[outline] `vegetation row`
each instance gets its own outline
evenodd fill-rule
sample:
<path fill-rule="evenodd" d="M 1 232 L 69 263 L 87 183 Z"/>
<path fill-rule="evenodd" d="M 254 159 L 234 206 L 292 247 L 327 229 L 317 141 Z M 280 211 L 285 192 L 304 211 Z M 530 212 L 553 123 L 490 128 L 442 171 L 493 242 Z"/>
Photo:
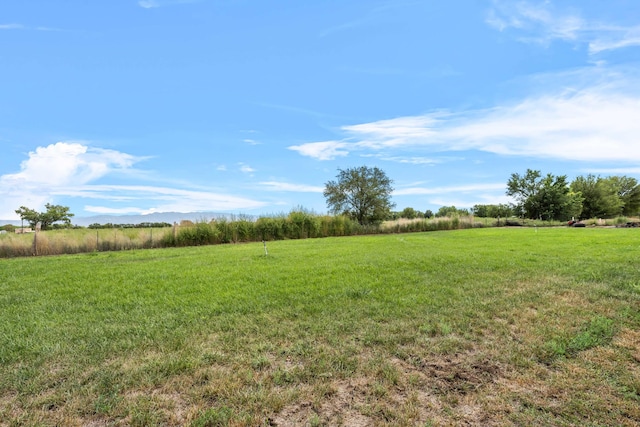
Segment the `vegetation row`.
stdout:
<path fill-rule="evenodd" d="M 42 255 L 50 255 L 152 248 L 178 247 L 298 239 L 428 231 L 463 229 L 496 225 L 494 220 L 479 220 L 469 216 L 408 219 L 384 222 L 379 224 L 361 224 L 355 220 L 343 215 L 319 215 L 302 210 L 296 210 L 286 214 L 258 218 L 242 217 L 229 219 L 223 218 L 198 222 L 184 221 L 171 227 L 156 228 L 152 227 L 122 228 L 61 229 L 27 234 L 6 234 L 0 237 L 0 257 L 8 257 Z"/>

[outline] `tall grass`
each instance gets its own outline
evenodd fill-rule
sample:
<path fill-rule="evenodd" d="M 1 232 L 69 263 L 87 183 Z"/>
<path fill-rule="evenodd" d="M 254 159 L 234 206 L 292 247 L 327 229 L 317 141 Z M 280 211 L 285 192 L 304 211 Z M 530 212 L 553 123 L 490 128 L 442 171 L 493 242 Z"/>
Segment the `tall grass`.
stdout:
<path fill-rule="evenodd" d="M 205 245 L 329 237 L 453 230 L 514 225 L 543 227 L 566 225 L 562 222 L 484 218 L 469 216 L 440 217 L 428 219 L 402 219 L 364 226 L 346 216 L 318 215 L 301 208 L 285 213 L 257 218 L 242 216 L 195 222 L 185 221 L 178 226 L 161 228 L 76 229 L 44 231 L 37 234 L 18 235 L 10 233 L 0 235 L 0 258 L 39 255 L 52 255 L 153 248 L 197 246 Z M 582 221 L 591 226 L 602 225 L 610 226 L 626 224 L 627 218 L 622 217 L 614 219 Z"/>

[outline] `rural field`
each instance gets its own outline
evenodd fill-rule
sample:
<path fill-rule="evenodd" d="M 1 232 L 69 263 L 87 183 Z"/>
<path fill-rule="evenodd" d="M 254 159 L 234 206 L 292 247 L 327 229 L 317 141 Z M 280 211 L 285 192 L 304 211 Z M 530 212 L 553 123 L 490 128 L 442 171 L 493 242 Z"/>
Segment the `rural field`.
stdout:
<path fill-rule="evenodd" d="M 261 243 L 105 252 L 58 256 L 0 259 L 0 425 L 179 426 L 413 426 L 476 425 L 639 426 L 640 420 L 640 231 L 626 228 L 517 228 L 487 228 L 421 233 L 276 241 L 267 243 L 268 256 Z"/>

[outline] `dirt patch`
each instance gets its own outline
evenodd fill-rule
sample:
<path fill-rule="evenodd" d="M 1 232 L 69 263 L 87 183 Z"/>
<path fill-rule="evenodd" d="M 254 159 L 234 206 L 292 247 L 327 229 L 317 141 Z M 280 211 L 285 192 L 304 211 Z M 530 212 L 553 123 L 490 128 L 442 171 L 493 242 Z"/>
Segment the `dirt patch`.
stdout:
<path fill-rule="evenodd" d="M 326 425 L 365 427 L 373 424 L 372 419 L 362 414 L 361 411 L 367 400 L 366 393 L 368 386 L 366 380 L 362 379 L 352 379 L 354 380 L 333 382 L 330 386 L 330 392 L 320 404 L 309 401 L 294 404 L 285 408 L 276 416 L 270 420 L 271 426 L 286 427 L 292 427 L 310 424 L 310 421 L 315 419 Z"/>
<path fill-rule="evenodd" d="M 372 375 L 331 382 L 324 386 L 331 391 L 316 400 L 310 399 L 287 406 L 270 420 L 272 426 L 287 427 L 314 424 L 361 427 L 375 425 L 418 425 L 430 422 L 439 425 L 491 425 L 490 413 L 478 399 L 478 390 L 489 384 L 497 384 L 496 379 L 502 372 L 501 365 L 472 353 L 466 353 L 452 356 L 419 361 L 409 361 L 393 358 L 388 361 L 398 372 L 398 380 L 392 384 L 384 382 Z"/>
<path fill-rule="evenodd" d="M 492 381 L 500 372 L 499 366 L 495 363 L 488 360 L 475 360 L 469 361 L 461 357 L 455 356 L 449 359 L 449 357 L 434 361 L 425 361 L 420 368 L 424 374 L 430 378 L 435 391 L 441 393 L 453 393 L 466 394 L 475 391 L 485 384 Z"/>

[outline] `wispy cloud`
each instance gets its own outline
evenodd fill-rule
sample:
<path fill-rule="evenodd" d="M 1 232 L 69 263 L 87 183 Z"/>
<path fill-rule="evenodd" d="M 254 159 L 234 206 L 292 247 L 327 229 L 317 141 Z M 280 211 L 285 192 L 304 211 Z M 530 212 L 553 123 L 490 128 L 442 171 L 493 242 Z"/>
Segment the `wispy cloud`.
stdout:
<path fill-rule="evenodd" d="M 546 43 L 553 39 L 570 40 L 576 40 L 581 32 L 585 29 L 586 24 L 582 18 L 576 14 L 562 13 L 556 10 L 550 2 L 534 3 L 523 1 L 495 1 L 493 8 L 489 10 L 486 23 L 501 31 L 512 28 L 520 30 L 530 35 L 522 40 L 536 41 Z"/>
<path fill-rule="evenodd" d="M 143 8 L 155 8 L 160 6 L 160 5 L 157 1 L 151 0 L 140 0 L 138 3 L 139 6 Z"/>
<path fill-rule="evenodd" d="M 201 0 L 139 0 L 138 5 L 143 8 L 148 9 L 156 8 L 174 5 L 181 4 L 195 3 Z"/>
<path fill-rule="evenodd" d="M 632 26 L 623 26 L 583 18 L 578 12 L 560 10 L 550 2 L 506 1 L 494 1 L 493 6 L 488 12 L 486 22 L 491 26 L 501 31 L 514 30 L 519 34 L 518 39 L 524 42 L 534 42 L 546 45 L 555 40 L 561 40 L 576 43 L 583 43 L 588 45 L 589 54 L 597 54 L 601 52 L 633 46 L 640 46 L 640 25 Z"/>
<path fill-rule="evenodd" d="M 260 185 L 263 186 L 265 190 L 271 191 L 294 192 L 322 193 L 324 190 L 324 188 L 319 186 L 313 186 L 301 184 L 293 184 L 284 182 L 272 181 L 268 181 L 264 182 L 260 182 Z"/>
<path fill-rule="evenodd" d="M 0 24 L 0 30 L 20 30 L 43 31 L 63 31 L 62 29 L 42 26 L 33 27 L 25 26 L 26 25 L 11 23 L 13 24 Z"/>
<path fill-rule="evenodd" d="M 640 144 L 636 143 L 640 131 L 640 79 L 635 71 L 591 68 L 568 73 L 547 76 L 546 80 L 554 83 L 541 88 L 539 92 L 517 101 L 502 104 L 489 109 L 466 111 L 438 111 L 416 116 L 404 117 L 341 127 L 345 135 L 345 140 L 316 142 L 289 147 L 303 155 L 320 160 L 330 160 L 339 155 L 346 156 L 351 152 L 380 153 L 396 148 L 427 149 L 432 152 L 445 152 L 474 150 L 503 155 L 536 157 L 580 161 L 608 161 L 640 162 Z"/>
<path fill-rule="evenodd" d="M 331 160 L 340 157 L 347 156 L 350 152 L 345 149 L 353 144 L 340 141 L 324 141 L 322 142 L 314 142 L 288 147 L 288 149 L 295 151 L 304 156 L 315 158 L 319 160 Z"/>
<path fill-rule="evenodd" d="M 248 165 L 241 163 L 239 163 L 239 169 L 241 172 L 250 174 L 256 171 L 257 170 Z"/>
<path fill-rule="evenodd" d="M 326 28 L 321 31 L 318 36 L 322 38 L 333 35 L 333 34 L 351 30 L 364 26 L 368 26 L 378 24 L 388 19 L 390 15 L 390 11 L 394 9 L 410 7 L 413 5 L 419 5 L 420 1 L 405 1 L 395 0 L 379 3 L 378 5 L 359 16 L 331 27 Z"/>
<path fill-rule="evenodd" d="M 115 194 L 118 198 L 123 194 L 134 200 L 145 199 L 153 205 L 150 209 L 132 206 L 119 208 L 89 205 L 85 206 L 85 210 L 95 213 L 115 213 L 114 208 L 119 213 L 147 214 L 155 212 L 192 212 L 215 211 L 229 211 L 258 208 L 266 205 L 266 203 L 247 198 L 212 192 L 154 186 L 99 185 L 91 185 L 78 188 L 75 195 L 87 198 L 104 199 L 104 195 Z"/>
<path fill-rule="evenodd" d="M 640 167 L 612 167 L 608 168 L 593 168 L 585 169 L 585 173 L 596 174 L 619 175 L 640 175 Z"/>

